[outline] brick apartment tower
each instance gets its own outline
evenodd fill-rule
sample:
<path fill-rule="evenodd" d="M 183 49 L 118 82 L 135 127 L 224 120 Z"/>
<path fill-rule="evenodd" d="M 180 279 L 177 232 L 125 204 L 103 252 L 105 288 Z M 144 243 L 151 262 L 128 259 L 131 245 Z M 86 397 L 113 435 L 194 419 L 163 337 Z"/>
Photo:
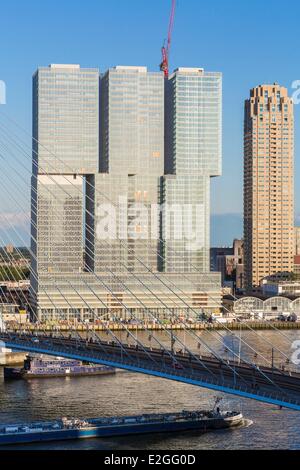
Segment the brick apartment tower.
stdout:
<path fill-rule="evenodd" d="M 287 89 L 278 85 L 261 85 L 251 90 L 250 97 L 245 103 L 244 142 L 244 230 L 245 252 L 245 278 L 246 288 L 251 289 L 252 286 L 258 286 L 263 278 L 281 272 L 293 272 L 294 236 L 294 128 L 293 101 L 288 96 Z"/>

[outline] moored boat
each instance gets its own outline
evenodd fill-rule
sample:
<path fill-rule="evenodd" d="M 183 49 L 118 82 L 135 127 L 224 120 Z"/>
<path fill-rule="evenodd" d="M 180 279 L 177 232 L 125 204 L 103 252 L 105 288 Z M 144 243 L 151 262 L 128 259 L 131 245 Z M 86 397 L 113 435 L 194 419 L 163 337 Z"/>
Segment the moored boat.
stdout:
<path fill-rule="evenodd" d="M 115 368 L 105 366 L 89 364 L 85 364 L 78 360 L 58 359 L 60 358 L 52 359 L 45 358 L 42 356 L 28 356 L 25 360 L 22 368 L 16 368 L 4 367 L 4 378 L 9 379 L 24 379 L 26 380 L 36 378 L 67 377 L 90 376 L 113 374 L 115 373 Z"/>

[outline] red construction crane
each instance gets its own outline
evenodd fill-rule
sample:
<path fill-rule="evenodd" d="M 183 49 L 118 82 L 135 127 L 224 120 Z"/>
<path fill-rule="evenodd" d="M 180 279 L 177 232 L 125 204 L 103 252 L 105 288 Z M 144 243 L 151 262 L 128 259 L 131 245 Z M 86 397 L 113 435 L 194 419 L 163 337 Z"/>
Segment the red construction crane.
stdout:
<path fill-rule="evenodd" d="M 168 78 L 169 74 L 169 57 L 171 44 L 173 28 L 174 26 L 175 12 L 176 4 L 176 0 L 172 0 L 172 6 L 170 19 L 169 26 L 167 44 L 165 44 L 162 48 L 162 62 L 160 66 L 160 70 L 164 72 L 165 77 Z"/>

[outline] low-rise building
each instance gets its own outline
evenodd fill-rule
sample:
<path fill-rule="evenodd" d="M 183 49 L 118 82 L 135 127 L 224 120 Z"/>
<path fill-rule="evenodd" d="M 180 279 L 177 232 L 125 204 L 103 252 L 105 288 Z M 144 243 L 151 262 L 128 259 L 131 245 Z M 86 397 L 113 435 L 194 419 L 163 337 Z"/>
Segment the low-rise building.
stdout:
<path fill-rule="evenodd" d="M 300 282 L 298 281 L 282 281 L 280 282 L 267 282 L 262 284 L 262 291 L 263 295 L 268 296 L 275 296 L 280 295 L 300 297 Z"/>
<path fill-rule="evenodd" d="M 2 303 L 1 305 L 0 303 L 0 326 L 1 324 L 10 323 L 14 322 L 12 323 L 24 324 L 28 322 L 28 315 L 26 310 L 20 310 L 19 305 L 15 304 L 6 304 Z"/>
<path fill-rule="evenodd" d="M 233 282 L 233 290 L 238 289 L 240 290 L 244 288 L 244 244 L 243 240 L 235 239 L 232 247 L 223 247 L 211 248 L 210 253 L 210 265 L 211 271 L 216 272 L 220 272 L 221 276 L 222 286 L 226 287 L 228 282 Z"/>
<path fill-rule="evenodd" d="M 233 302 L 232 310 L 235 315 L 245 318 L 253 319 L 268 318 L 272 318 L 276 319 L 281 316 L 287 316 L 294 314 L 300 319 L 300 297 L 296 298 L 289 298 L 285 296 L 275 295 L 274 296 L 268 297 L 244 296 Z"/>
<path fill-rule="evenodd" d="M 294 258 L 294 276 L 295 280 L 300 280 L 300 255 L 295 255 Z"/>

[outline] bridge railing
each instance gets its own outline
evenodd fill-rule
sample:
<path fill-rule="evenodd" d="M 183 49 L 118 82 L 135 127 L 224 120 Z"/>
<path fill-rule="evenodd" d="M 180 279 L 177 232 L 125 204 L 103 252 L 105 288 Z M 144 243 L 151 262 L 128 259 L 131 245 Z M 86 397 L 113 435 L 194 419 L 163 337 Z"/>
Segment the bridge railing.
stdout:
<path fill-rule="evenodd" d="M 85 352 L 73 346 L 64 347 L 60 345 L 55 346 L 48 341 L 47 344 L 40 343 L 39 345 L 35 345 L 30 341 L 22 340 L 18 341 L 14 340 L 16 344 L 27 348 L 33 351 L 40 352 L 41 348 L 46 353 L 64 356 L 65 355 L 75 356 L 91 361 L 95 359 L 99 361 L 113 362 L 118 367 L 143 372 L 149 374 L 164 376 L 167 378 L 178 378 L 179 382 L 183 379 L 188 382 L 192 382 L 199 383 L 203 385 L 214 386 L 230 393 L 230 389 L 247 395 L 256 396 L 264 398 L 282 403 L 283 402 L 299 406 L 300 400 L 297 400 L 285 394 L 280 396 L 278 393 L 270 393 L 258 388 L 254 390 L 251 386 L 247 387 L 240 385 L 238 382 L 234 383 L 221 377 L 215 380 L 210 376 L 198 372 L 187 373 L 185 369 L 177 370 L 161 363 L 155 368 L 153 363 L 137 357 L 130 361 L 119 354 L 115 354 L 99 352 L 91 349 Z"/>

